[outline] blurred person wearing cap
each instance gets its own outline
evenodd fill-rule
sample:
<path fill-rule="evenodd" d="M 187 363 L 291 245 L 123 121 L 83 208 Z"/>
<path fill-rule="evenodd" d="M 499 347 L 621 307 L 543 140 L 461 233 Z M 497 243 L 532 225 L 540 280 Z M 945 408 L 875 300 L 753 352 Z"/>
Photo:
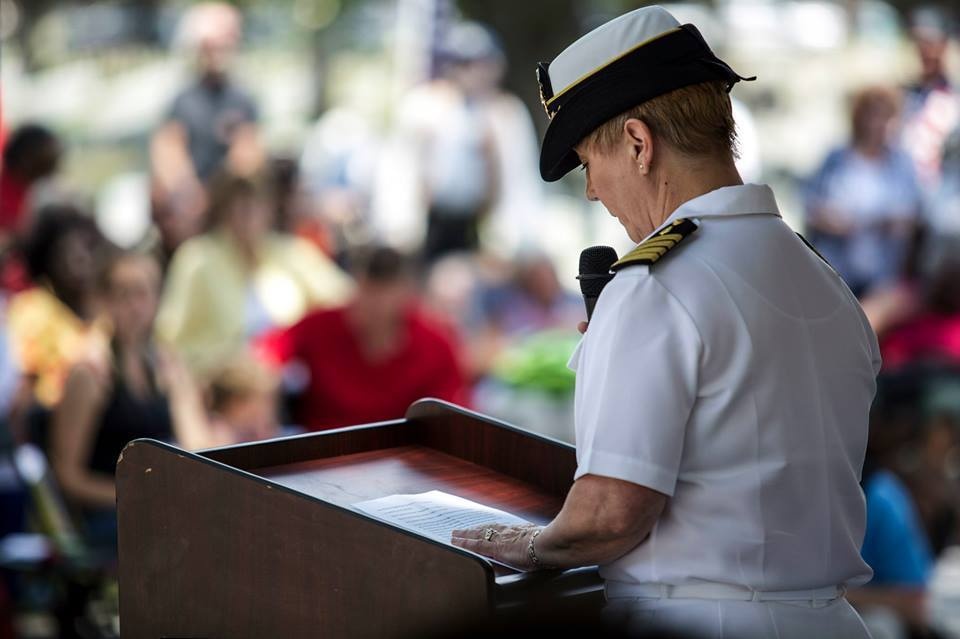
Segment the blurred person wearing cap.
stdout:
<path fill-rule="evenodd" d="M 503 55 L 493 35 L 484 27 L 475 23 L 462 23 L 452 27 L 442 40 L 438 54 L 440 71 L 438 79 L 414 89 L 405 97 L 398 109 L 401 134 L 409 138 L 415 151 L 420 190 L 426 221 L 423 255 L 426 262 L 432 263 L 448 253 L 475 250 L 479 247 L 480 227 L 498 196 L 500 174 L 490 99 L 502 75 Z"/>
<path fill-rule="evenodd" d="M 153 136 L 150 150 L 153 175 L 152 198 L 155 221 L 160 231 L 166 252 L 170 253 L 184 240 L 202 231 L 206 198 L 205 185 L 221 168 L 248 177 L 263 167 L 265 158 L 258 131 L 258 108 L 254 99 L 229 76 L 231 63 L 242 36 L 242 18 L 236 7 L 220 2 L 204 2 L 189 8 L 181 24 L 180 39 L 191 54 L 195 56 L 196 80 L 176 96 L 164 122 Z"/>
<path fill-rule="evenodd" d="M 439 77 L 410 91 L 403 99 L 398 109 L 398 130 L 415 151 L 416 172 L 419 180 L 420 205 L 427 216 L 423 252 L 425 261 L 432 263 L 449 253 L 476 250 L 491 222 L 496 223 L 499 243 L 515 246 L 520 243 L 517 233 L 522 231 L 521 214 L 540 207 L 541 188 L 533 169 L 536 159 L 536 136 L 530 114 L 520 100 L 500 87 L 506 63 L 498 38 L 485 26 L 471 21 L 452 25 L 442 39 L 437 52 Z"/>
<path fill-rule="evenodd" d="M 728 91 L 742 78 L 716 57 L 693 25 L 682 25 L 656 5 L 630 12 L 588 33 L 539 70 L 543 103 L 551 120 L 541 148 L 541 175 L 553 182 L 581 164 L 586 171 L 588 199 L 601 201 L 639 245 L 613 265 L 614 276 L 604 289 L 570 365 L 576 370 L 575 414 L 578 469 L 562 510 L 549 526 L 490 526 L 453 532 L 452 543 L 526 570 L 598 565 L 606 586 L 608 620 L 638 629 L 656 624 L 692 637 L 869 638 L 860 618 L 844 597 L 845 587 L 865 583 L 872 573 L 860 555 L 866 520 L 860 477 L 880 356 L 876 339 L 857 302 L 838 274 L 783 223 L 770 187 L 743 183 L 735 167 L 735 132 Z"/>

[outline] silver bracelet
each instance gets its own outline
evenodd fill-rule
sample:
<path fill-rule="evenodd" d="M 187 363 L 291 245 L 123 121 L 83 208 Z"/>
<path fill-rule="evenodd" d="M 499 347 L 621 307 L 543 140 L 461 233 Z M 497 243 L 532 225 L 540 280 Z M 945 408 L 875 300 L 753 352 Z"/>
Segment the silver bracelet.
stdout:
<path fill-rule="evenodd" d="M 543 567 L 536 553 L 535 545 L 534 543 L 536 538 L 543 532 L 543 528 L 539 528 L 531 534 L 528 543 L 527 550 L 529 558 L 536 569 Z"/>

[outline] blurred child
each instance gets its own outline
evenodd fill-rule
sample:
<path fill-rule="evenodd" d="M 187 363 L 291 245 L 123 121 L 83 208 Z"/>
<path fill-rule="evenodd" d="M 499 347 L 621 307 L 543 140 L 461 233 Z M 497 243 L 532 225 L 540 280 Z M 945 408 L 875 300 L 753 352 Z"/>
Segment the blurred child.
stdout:
<path fill-rule="evenodd" d="M 242 355 L 229 363 L 213 377 L 208 387 L 208 399 L 211 431 L 214 439 L 223 444 L 228 444 L 266 439 L 289 433 L 281 433 L 277 417 L 279 377 L 252 356 Z"/>

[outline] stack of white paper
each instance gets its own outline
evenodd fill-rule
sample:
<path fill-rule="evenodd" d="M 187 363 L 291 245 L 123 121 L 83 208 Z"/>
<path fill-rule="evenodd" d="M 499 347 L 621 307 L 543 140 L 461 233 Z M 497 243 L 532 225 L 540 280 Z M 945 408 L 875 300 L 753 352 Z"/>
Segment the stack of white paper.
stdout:
<path fill-rule="evenodd" d="M 360 511 L 442 542 L 449 543 L 454 530 L 492 524 L 516 525 L 530 523 L 525 520 L 509 513 L 437 490 L 425 493 L 410 495 L 395 495 L 353 504 Z"/>

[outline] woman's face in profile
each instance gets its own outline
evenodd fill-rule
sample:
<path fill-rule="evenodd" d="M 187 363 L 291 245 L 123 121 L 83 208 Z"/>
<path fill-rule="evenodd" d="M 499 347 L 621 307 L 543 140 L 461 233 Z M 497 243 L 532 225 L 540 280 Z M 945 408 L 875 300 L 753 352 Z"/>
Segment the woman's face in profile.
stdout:
<path fill-rule="evenodd" d="M 648 193 L 646 182 L 652 183 L 651 179 L 639 175 L 636 163 L 631 155 L 629 144 L 617 142 L 610 149 L 601 149 L 594 145 L 580 144 L 576 148 L 586 175 L 586 196 L 588 200 L 601 202 L 612 216 L 622 224 L 631 240 L 638 243 L 644 239 L 653 229 L 643 222 L 650 217 L 645 213 L 651 206 L 647 201 L 656 194 Z"/>

